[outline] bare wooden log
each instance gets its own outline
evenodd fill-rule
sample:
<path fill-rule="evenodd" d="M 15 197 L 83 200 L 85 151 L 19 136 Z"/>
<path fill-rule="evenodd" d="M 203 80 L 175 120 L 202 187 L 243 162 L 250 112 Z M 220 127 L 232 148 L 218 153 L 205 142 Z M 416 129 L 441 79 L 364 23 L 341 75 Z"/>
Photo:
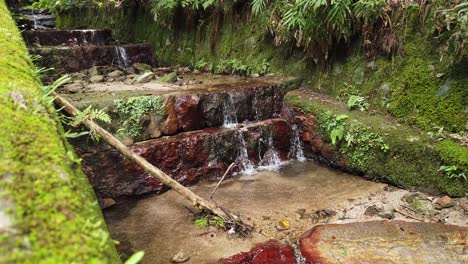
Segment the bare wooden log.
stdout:
<path fill-rule="evenodd" d="M 212 192 L 210 196 L 210 198 L 211 200 L 213 196 L 220 185 L 231 169 L 235 164 L 235 162 L 233 162 L 227 169 L 215 187 Z"/>
<path fill-rule="evenodd" d="M 160 181 L 167 186 L 191 202 L 196 207 L 210 211 L 212 213 L 232 222 L 242 224 L 242 222 L 238 217 L 215 203 L 215 202 L 203 199 L 175 180 L 140 156 L 134 153 L 126 146 L 110 133 L 91 120 L 85 119 L 82 123 L 105 140 L 110 145 L 116 149 L 128 159 L 134 162 L 140 166 L 153 177 Z M 55 97 L 55 103 L 72 116 L 76 116 L 81 112 L 65 99 L 54 92 L 52 95 Z"/>

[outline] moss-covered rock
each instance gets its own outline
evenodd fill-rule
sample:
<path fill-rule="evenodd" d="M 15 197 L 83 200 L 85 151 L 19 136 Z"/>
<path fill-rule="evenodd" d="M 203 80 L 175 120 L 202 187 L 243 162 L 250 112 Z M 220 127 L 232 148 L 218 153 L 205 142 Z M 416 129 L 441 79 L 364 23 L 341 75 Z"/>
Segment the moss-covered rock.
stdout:
<path fill-rule="evenodd" d="M 324 142 L 338 153 L 345 157 L 328 161 L 337 163 L 340 167 L 364 174 L 368 177 L 384 181 L 389 181 L 394 184 L 408 188 L 416 188 L 424 190 L 448 194 L 454 196 L 465 196 L 468 192 L 468 181 L 463 179 L 449 178 L 439 170 L 443 164 L 452 165 L 467 163 L 465 157 L 467 148 L 450 141 L 437 143 L 425 133 L 398 123 L 382 116 L 365 112 L 355 111 L 349 112 L 346 106 L 332 98 L 304 91 L 289 92 L 286 98 L 287 104 L 298 109 L 308 115 L 312 115 L 318 126 L 314 128 Z M 332 145 L 333 129 L 342 125 L 341 138 L 336 139 L 336 143 Z M 327 153 L 319 153 L 321 156 L 327 158 Z M 344 114 L 347 118 L 341 118 Z"/>
<path fill-rule="evenodd" d="M 0 210 L 2 216 L 6 209 L 3 205 L 8 205 L 8 218 L 11 222 L 5 227 L 3 220 L 0 231 L 0 263 L 119 263 L 120 261 L 105 224 L 96 199 L 85 176 L 81 171 L 79 160 L 64 139 L 62 129 L 57 120 L 53 107 L 44 100 L 40 89 L 41 85 L 23 42 L 6 6 L 4 1 L 0 1 L 0 114 L 2 118 L 0 125 L 0 197 L 2 203 Z"/>

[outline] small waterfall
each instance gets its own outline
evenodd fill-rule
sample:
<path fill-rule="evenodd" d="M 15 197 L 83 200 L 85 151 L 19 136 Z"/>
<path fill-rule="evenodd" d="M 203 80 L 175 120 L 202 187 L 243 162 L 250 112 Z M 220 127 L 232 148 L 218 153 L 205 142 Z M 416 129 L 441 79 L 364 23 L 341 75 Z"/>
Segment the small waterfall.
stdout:
<path fill-rule="evenodd" d="M 237 126 L 238 125 L 237 116 L 237 111 L 231 94 L 228 94 L 226 98 L 225 96 L 224 103 L 223 112 L 224 118 L 224 122 L 223 127 L 228 128 L 233 128 Z"/>
<path fill-rule="evenodd" d="M 115 49 L 115 53 L 116 51 L 118 65 L 126 70 L 129 68 L 129 64 L 128 57 L 126 51 L 127 50 L 123 47 L 116 46 Z"/>
<path fill-rule="evenodd" d="M 259 169 L 264 170 L 278 170 L 283 164 L 283 163 L 280 158 L 274 147 L 272 132 L 270 131 L 269 133 L 267 145 L 267 150 L 264 154 L 262 159 L 259 164 L 260 165 Z"/>
<path fill-rule="evenodd" d="M 31 10 L 32 15 L 31 17 L 33 21 L 33 29 L 37 29 L 38 27 L 38 21 L 37 17 L 34 13 L 34 10 Z"/>
<path fill-rule="evenodd" d="M 243 169 L 243 170 L 239 173 L 248 175 L 252 175 L 256 173 L 256 171 L 252 163 L 249 159 L 248 154 L 246 143 L 244 139 L 243 134 L 241 130 L 239 130 L 238 133 L 238 139 L 240 143 L 239 146 L 239 153 L 237 159 L 238 162 L 242 165 Z"/>
<path fill-rule="evenodd" d="M 304 155 L 303 146 L 302 142 L 299 136 L 299 132 L 297 127 L 298 126 L 294 124 L 292 127 L 291 147 L 290 151 L 288 155 L 288 158 L 292 160 L 296 160 L 302 162 L 306 161 L 306 159 Z"/>
<path fill-rule="evenodd" d="M 258 121 L 259 120 L 258 105 L 257 96 L 255 93 L 252 101 L 252 106 L 255 110 L 255 121 Z"/>

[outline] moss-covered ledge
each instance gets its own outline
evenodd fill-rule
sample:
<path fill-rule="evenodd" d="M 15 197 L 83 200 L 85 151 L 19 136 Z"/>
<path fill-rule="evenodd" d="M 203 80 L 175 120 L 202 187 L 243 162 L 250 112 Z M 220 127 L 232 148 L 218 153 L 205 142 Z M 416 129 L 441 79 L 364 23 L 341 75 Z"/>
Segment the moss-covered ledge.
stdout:
<path fill-rule="evenodd" d="M 93 192 L 80 168 L 79 161 L 73 151 L 64 140 L 62 128 L 57 122 L 53 108 L 42 100 L 39 81 L 18 30 L 7 8 L 4 0 L 0 0 L 0 176 L 0 263 L 120 263 L 113 241 L 110 237 Z"/>
<path fill-rule="evenodd" d="M 444 193 L 454 196 L 464 196 L 468 194 L 468 180 L 461 178 L 450 178 L 445 172 L 438 170 L 443 166 L 457 166 L 457 173 L 464 173 L 468 176 L 468 148 L 448 140 L 438 142 L 426 133 L 416 129 L 400 124 L 391 118 L 368 112 L 349 111 L 347 107 L 340 102 L 332 98 L 305 90 L 298 90 L 288 93 L 285 98 L 286 103 L 291 109 L 296 121 L 308 135 L 303 136 L 304 141 L 308 142 L 308 146 L 313 155 L 344 169 L 364 174 L 367 177 L 388 182 L 407 188 L 413 188 L 436 193 Z M 331 143 L 334 136 L 335 144 Z"/>

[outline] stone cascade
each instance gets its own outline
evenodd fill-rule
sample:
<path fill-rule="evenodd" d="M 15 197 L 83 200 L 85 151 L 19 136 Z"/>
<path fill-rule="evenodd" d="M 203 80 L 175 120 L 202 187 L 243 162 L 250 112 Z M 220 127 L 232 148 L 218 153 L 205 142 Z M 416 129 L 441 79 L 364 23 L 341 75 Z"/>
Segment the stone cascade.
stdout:
<path fill-rule="evenodd" d="M 133 94 L 133 98 L 163 98 L 163 112 L 148 112 L 139 125 L 140 132 L 139 136 L 133 137 L 121 135 L 123 124 L 132 117 L 125 115 L 119 115 L 115 101 L 132 101 L 115 91 L 117 96 L 103 99 L 100 107 L 104 107 L 113 118 L 113 123 L 105 128 L 117 135 L 136 152 L 184 185 L 192 185 L 202 180 L 217 180 L 224 174 L 230 165 L 234 164 L 228 175 L 242 174 L 246 175 L 253 174 L 260 170 L 276 170 L 289 161 L 303 159 L 302 146 L 298 139 L 297 128 L 293 128 L 283 116 L 283 93 L 280 88 L 280 82 L 272 77 L 247 78 L 201 75 L 207 84 L 198 84 L 183 92 L 156 94 L 156 90 L 143 90 L 144 95 Z M 82 159 L 85 170 L 99 197 L 116 199 L 120 197 L 162 192 L 168 190 L 162 184 L 104 144 L 97 145 L 88 139 L 83 138 L 72 141 Z M 86 107 L 97 97 L 88 92 L 89 99 L 83 99 L 81 94 L 67 95 L 71 98 L 77 98 L 78 107 Z M 179 76 L 184 80 L 193 80 L 193 74 Z M 165 84 L 164 89 L 179 86 Z M 220 80 L 220 83 L 213 84 L 212 80 Z M 148 83 L 149 87 L 156 83 Z"/>
<path fill-rule="evenodd" d="M 131 65 L 135 63 L 144 63 L 154 66 L 156 63 L 154 57 L 154 51 L 151 45 L 146 43 L 136 44 L 121 44 L 113 40 L 111 30 L 105 29 L 81 29 L 59 30 L 55 30 L 55 20 L 54 16 L 42 10 L 19 10 L 16 17 L 19 28 L 24 28 L 23 36 L 31 54 L 41 57 L 36 63 L 43 67 L 52 68 L 59 74 L 76 72 L 90 68 L 94 66 L 118 66 L 125 70 Z"/>

